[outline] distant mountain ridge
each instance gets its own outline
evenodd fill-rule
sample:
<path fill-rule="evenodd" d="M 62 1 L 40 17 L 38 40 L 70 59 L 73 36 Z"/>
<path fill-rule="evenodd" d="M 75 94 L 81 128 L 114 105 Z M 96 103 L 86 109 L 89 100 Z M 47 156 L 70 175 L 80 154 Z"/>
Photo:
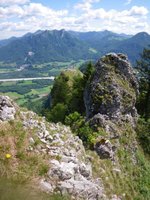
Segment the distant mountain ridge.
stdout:
<path fill-rule="evenodd" d="M 19 38 L 14 37 L 9 39 L 0 41 L 0 61 L 7 62 L 15 62 L 21 64 L 26 64 L 44 63 L 54 61 L 66 61 L 84 59 L 93 59 L 95 60 L 101 56 L 107 53 L 112 52 L 118 53 L 119 52 L 127 54 L 131 62 L 134 63 L 138 58 L 144 47 L 150 45 L 150 35 L 144 31 L 133 36 L 124 34 L 119 34 L 108 31 L 107 30 L 98 32 L 84 32 L 66 31 L 63 29 L 61 30 L 39 30 L 34 33 L 28 33 L 23 36 Z"/>

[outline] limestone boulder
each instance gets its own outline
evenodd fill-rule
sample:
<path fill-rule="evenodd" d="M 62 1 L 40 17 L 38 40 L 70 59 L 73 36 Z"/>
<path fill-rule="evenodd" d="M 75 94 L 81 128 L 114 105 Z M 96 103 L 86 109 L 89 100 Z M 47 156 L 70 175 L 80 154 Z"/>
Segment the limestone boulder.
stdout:
<path fill-rule="evenodd" d="M 8 96 L 0 96 L 0 119 L 1 121 L 5 121 L 14 120 L 16 112 L 16 107 L 14 103 L 12 101 Z"/>

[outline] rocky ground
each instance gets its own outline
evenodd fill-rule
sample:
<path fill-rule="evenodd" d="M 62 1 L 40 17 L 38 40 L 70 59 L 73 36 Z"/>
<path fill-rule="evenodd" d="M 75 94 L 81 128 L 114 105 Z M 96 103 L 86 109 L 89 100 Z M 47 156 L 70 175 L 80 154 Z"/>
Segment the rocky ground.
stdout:
<path fill-rule="evenodd" d="M 36 155 L 41 154 L 46 154 L 47 156 L 48 170 L 44 177 L 39 178 L 39 183 L 40 189 L 50 193 L 58 192 L 64 195 L 69 194 L 72 199 L 83 199 L 92 200 L 105 199 L 104 190 L 102 185 L 101 180 L 92 178 L 92 171 L 91 164 L 89 160 L 90 158 L 86 155 L 84 147 L 81 140 L 76 136 L 73 135 L 69 127 L 59 124 L 47 123 L 44 118 L 40 118 L 34 113 L 30 111 L 22 111 L 8 98 L 10 97 L 0 96 L 0 113 L 1 125 L 7 121 L 11 120 L 19 119 L 21 122 L 25 131 L 31 133 L 26 145 L 25 151 Z M 37 138 L 39 139 L 39 143 L 35 145 Z M 34 133 L 32 137 L 32 132 Z"/>

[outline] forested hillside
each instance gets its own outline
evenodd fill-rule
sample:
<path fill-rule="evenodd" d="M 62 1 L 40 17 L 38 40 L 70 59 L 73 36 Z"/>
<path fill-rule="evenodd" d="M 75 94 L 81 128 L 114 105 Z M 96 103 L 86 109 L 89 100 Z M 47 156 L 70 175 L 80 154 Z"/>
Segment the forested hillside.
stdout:
<path fill-rule="evenodd" d="M 95 60 L 106 53 L 113 52 L 119 53 L 119 52 L 127 54 L 131 62 L 135 64 L 136 61 L 139 57 L 144 47 L 148 46 L 150 43 L 150 35 L 144 32 L 139 33 L 134 36 L 122 34 L 117 34 L 109 31 L 91 32 L 78 32 L 61 30 L 57 30 L 49 31 L 50 30 L 40 31 L 40 30 L 34 33 L 29 33 L 19 38 L 11 38 L 7 40 L 0 41 L 0 61 L 5 63 L 29 64 L 42 63 L 46 63 L 54 61 L 67 61 L 84 59 L 85 60 Z"/>

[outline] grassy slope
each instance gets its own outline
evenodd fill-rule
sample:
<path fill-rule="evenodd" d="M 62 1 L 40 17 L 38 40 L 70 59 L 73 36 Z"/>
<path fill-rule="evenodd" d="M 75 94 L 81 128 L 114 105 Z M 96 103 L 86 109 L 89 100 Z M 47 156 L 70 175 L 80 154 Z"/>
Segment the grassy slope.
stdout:
<path fill-rule="evenodd" d="M 118 196 L 122 197 L 122 200 L 149 200 L 150 194 L 150 159 L 144 153 L 142 149 L 137 142 L 137 149 L 132 141 L 136 141 L 136 133 L 127 123 L 123 129 L 120 127 L 121 136 L 119 139 L 120 146 L 117 148 L 116 157 L 116 161 L 114 165 L 112 161 L 105 159 L 107 160 L 101 160 L 95 152 L 88 151 L 92 158 L 93 164 L 93 175 L 102 179 L 106 192 L 109 198 L 114 194 Z M 112 144 L 115 141 L 111 140 Z"/>
<path fill-rule="evenodd" d="M 64 200 L 68 199 L 59 195 L 60 194 L 51 196 L 41 192 L 38 190 L 37 179 L 44 178 L 48 170 L 48 158 L 46 154 L 38 154 L 31 151 L 26 151 L 29 145 L 29 137 L 33 137 L 35 142 L 34 145 L 38 145 L 40 142 L 35 132 L 37 130 L 29 130 L 29 129 L 25 131 L 22 124 L 20 120 L 20 114 L 18 111 L 16 120 L 8 122 L 0 123 L 0 142 L 1 140 L 0 147 L 0 200 L 58 200 Z M 12 158 L 6 158 L 6 154 L 10 154 Z M 39 120 L 42 118 L 38 118 Z"/>

